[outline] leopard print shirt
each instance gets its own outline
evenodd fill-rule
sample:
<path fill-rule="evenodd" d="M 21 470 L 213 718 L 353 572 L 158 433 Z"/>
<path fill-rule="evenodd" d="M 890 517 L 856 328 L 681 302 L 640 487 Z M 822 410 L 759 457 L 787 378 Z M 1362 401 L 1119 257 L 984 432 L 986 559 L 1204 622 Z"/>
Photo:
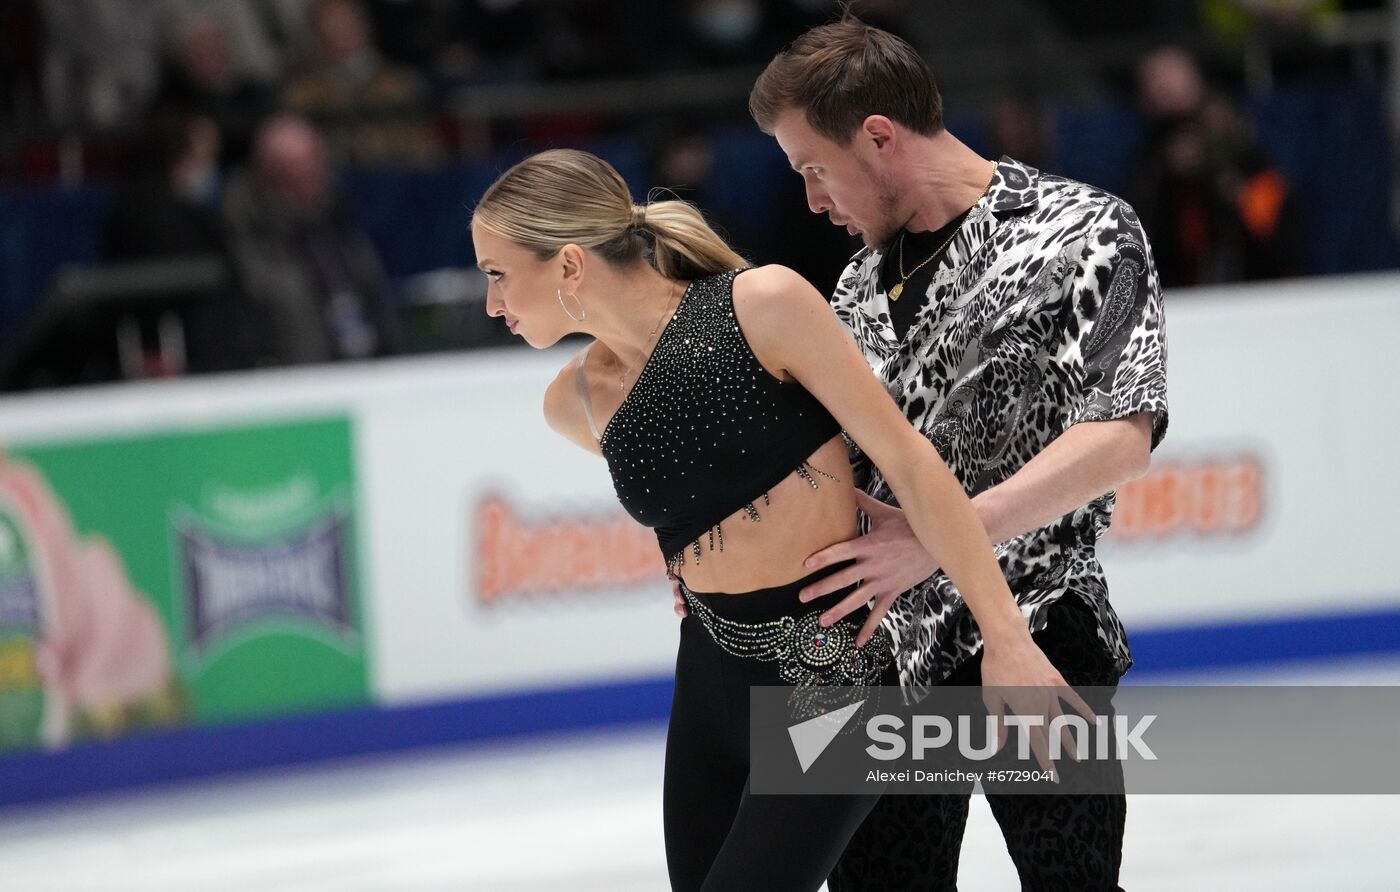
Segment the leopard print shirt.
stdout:
<path fill-rule="evenodd" d="M 1073 424 L 1154 412 L 1153 449 L 1167 429 L 1164 314 L 1159 281 L 1142 227 L 1132 207 L 1114 195 L 1082 183 L 1046 174 L 1003 156 L 991 185 L 935 268 L 924 304 L 902 343 L 896 340 L 880 275 L 882 252 L 866 248 L 855 255 L 840 280 L 831 303 L 910 422 L 930 439 L 970 496 L 1004 481 Z M 1096 556 L 1096 542 L 1110 524 L 1115 494 L 1109 492 L 1049 525 L 996 545 L 999 562 L 1032 633 L 1044 627 L 1047 606 L 1073 592 L 1097 612 L 1099 640 L 1122 674 L 1133 664 L 1123 626 L 1109 602 L 1105 574 Z M 980 632 L 957 590 L 941 571 L 895 601 L 884 622 L 895 641 L 902 686 L 916 695 L 939 682 L 982 646 Z M 880 471 L 847 439 L 859 484 L 875 499 L 896 502 Z M 869 532 L 869 519 L 861 515 L 861 533 Z"/>

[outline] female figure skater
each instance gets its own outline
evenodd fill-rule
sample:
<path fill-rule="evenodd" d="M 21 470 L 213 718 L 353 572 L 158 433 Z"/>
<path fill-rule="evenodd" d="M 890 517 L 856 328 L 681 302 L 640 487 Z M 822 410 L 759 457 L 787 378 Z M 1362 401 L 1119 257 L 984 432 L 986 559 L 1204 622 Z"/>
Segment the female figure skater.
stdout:
<path fill-rule="evenodd" d="M 856 505 L 842 429 L 867 452 L 885 475 L 919 538 L 957 585 L 985 636 L 984 684 L 1047 686 L 1008 705 L 1017 713 L 1053 714 L 1053 696 L 1077 699 L 1034 643 L 993 556 L 991 545 L 966 495 L 927 439 L 909 425 L 825 300 L 798 274 L 777 265 L 750 269 L 690 205 L 674 200 L 634 206 L 625 182 L 609 164 L 583 151 L 555 150 L 532 156 L 507 171 L 488 189 L 474 212 L 471 229 L 479 266 L 489 279 L 487 310 L 535 348 L 548 348 L 567 334 L 583 332 L 596 339 L 563 368 L 544 396 L 545 417 L 553 430 L 607 461 L 619 500 L 635 519 L 655 529 L 663 555 L 690 608 L 682 623 L 665 762 L 663 805 L 668 870 L 674 890 L 816 890 L 878 796 L 750 795 L 748 779 L 748 688 L 753 685 L 898 685 L 884 627 L 860 642 L 861 610 L 830 626 L 821 615 L 854 589 L 854 585 L 803 605 L 796 597 L 803 586 L 845 565 L 807 573 L 805 557 L 856 534 Z"/>

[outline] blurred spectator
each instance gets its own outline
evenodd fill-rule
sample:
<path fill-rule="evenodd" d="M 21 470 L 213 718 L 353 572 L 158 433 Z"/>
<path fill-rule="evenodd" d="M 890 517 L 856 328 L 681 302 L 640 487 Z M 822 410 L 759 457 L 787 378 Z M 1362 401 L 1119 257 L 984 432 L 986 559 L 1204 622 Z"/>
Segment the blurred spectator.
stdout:
<path fill-rule="evenodd" d="M 388 59 L 415 69 L 450 108 L 465 95 L 459 91 L 486 84 L 521 83 L 540 77 L 545 42 L 536 38 L 542 4 L 523 0 L 372 0 L 369 6 L 379 45 Z M 482 117 L 472 116 L 454 119 L 439 132 L 447 150 L 458 157 L 488 155 L 496 137 L 508 142 L 520 134 L 511 130 L 518 122 L 490 121 Z M 571 120 L 563 130 L 570 134 L 577 129 Z"/>
<path fill-rule="evenodd" d="M 1206 85 L 1201 71 L 1194 57 L 1187 51 L 1179 47 L 1168 46 L 1150 53 L 1140 61 L 1138 71 L 1138 99 L 1140 107 L 1150 127 L 1159 128 L 1172 125 L 1195 115 L 1201 107 L 1206 95 Z"/>
<path fill-rule="evenodd" d="M 397 350 L 397 331 L 386 280 L 374 248 L 352 221 L 332 182 L 322 135 L 303 118 L 285 114 L 267 120 L 255 137 L 252 170 L 230 183 L 224 207 L 237 274 L 243 290 L 256 305 L 263 324 L 263 359 L 276 363 L 310 363 L 384 355 Z"/>
<path fill-rule="evenodd" d="M 249 77 L 237 55 L 227 21 L 219 13 L 190 15 L 174 21 L 170 29 L 169 48 L 162 88 L 157 101 L 157 106 L 173 106 L 214 121 L 225 145 L 219 165 L 225 168 L 246 162 L 254 129 L 260 121 L 274 110 L 275 98 L 272 90 Z"/>
<path fill-rule="evenodd" d="M 442 152 L 426 117 L 429 110 L 424 86 L 413 73 L 386 62 L 373 43 L 369 16 L 360 0 L 318 0 L 312 8 L 310 22 L 313 44 L 308 64 L 287 84 L 283 97 L 289 108 L 324 122 L 330 129 L 332 148 L 337 158 L 356 164 L 421 164 L 437 160 Z"/>
<path fill-rule="evenodd" d="M 1029 100 L 1013 97 L 1006 97 L 997 101 L 988 112 L 988 132 L 990 157 L 997 158 L 1005 155 L 1041 170 L 1047 169 L 1052 141 L 1052 125 L 1046 113 L 1038 106 Z"/>
<path fill-rule="evenodd" d="M 1302 214 L 1292 189 L 1259 148 L 1243 113 L 1225 98 L 1208 91 L 1195 59 L 1182 49 L 1169 47 L 1147 55 L 1139 67 L 1139 100 L 1147 125 L 1147 140 L 1133 176 L 1133 201 L 1152 240 L 1163 285 L 1178 286 L 1285 277 L 1303 273 L 1304 247 Z"/>
<path fill-rule="evenodd" d="M 221 178 L 218 164 L 221 142 L 218 128 L 211 119 L 168 108 L 155 113 L 141 128 L 142 136 L 127 176 L 118 188 L 105 225 L 105 256 L 108 261 L 120 262 L 182 257 L 213 259 L 226 257 L 226 245 L 219 216 Z M 124 320 L 136 337 L 129 336 L 129 346 L 147 354 L 138 365 L 149 372 L 160 367 L 164 373 L 221 371 L 247 367 L 255 360 L 252 338 L 255 327 L 247 306 L 231 282 L 214 293 L 174 295 L 163 305 L 152 303 Z M 174 368 L 163 368 L 170 345 L 151 335 L 165 325 L 168 331 L 172 319 L 178 319 L 181 352 Z"/>
<path fill-rule="evenodd" d="M 523 0 L 375 0 L 369 5 L 375 32 L 385 56 L 400 64 L 412 66 L 441 86 L 481 81 L 521 80 L 535 74 L 538 68 L 536 30 L 537 5 Z"/>
<path fill-rule="evenodd" d="M 832 18 L 837 11 L 834 3 L 795 2 L 791 0 L 685 0 L 660 27 L 661 33 L 651 39 L 667 43 L 666 57 L 655 60 L 657 66 L 676 68 L 739 65 L 762 66 L 807 28 Z"/>
<path fill-rule="evenodd" d="M 103 260 L 118 264 L 181 258 L 201 262 L 206 272 L 191 281 L 187 268 L 172 270 L 167 265 L 74 270 L 68 287 L 53 287 L 0 361 L 0 387 L 8 389 L 60 386 L 241 368 L 253 360 L 247 315 L 225 271 L 219 284 L 224 245 L 217 216 L 219 132 L 212 121 L 166 109 L 144 122 L 127 174 L 116 190 L 104 227 Z"/>
<path fill-rule="evenodd" d="M 135 149 L 127 177 L 117 190 L 106 226 L 106 258 L 116 261 L 220 252 L 222 245 L 218 215 L 220 179 L 218 163 L 221 141 L 218 127 L 211 119 L 167 108 L 157 112 L 141 128 L 141 139 Z"/>
<path fill-rule="evenodd" d="M 684 125 L 671 121 L 656 139 L 649 181 L 666 191 L 653 197 L 660 200 L 679 198 L 697 206 L 711 223 L 740 254 L 751 259 L 764 258 L 771 253 L 768 232 L 752 223 L 753 214 L 739 214 L 728 212 L 726 204 L 715 196 L 716 161 L 714 139 L 703 125 Z"/>
<path fill-rule="evenodd" d="M 260 84 L 269 85 L 281 79 L 304 52 L 308 41 L 307 22 L 312 0 L 164 0 L 170 18 L 175 20 L 218 18 L 225 27 L 240 69 L 248 78 Z"/>
<path fill-rule="evenodd" d="M 161 12 L 160 5 L 149 0 L 41 0 L 44 44 L 43 82 L 46 108 L 50 122 L 62 126 L 113 127 L 132 119 L 147 105 L 157 85 Z"/>
<path fill-rule="evenodd" d="M 1095 59 L 1074 46 L 1086 26 L 1083 22 L 1060 24 L 1054 8 L 1057 4 L 1022 0 L 979 0 L 973 13 L 964 0 L 922 0 L 898 3 L 885 1 L 877 4 L 884 15 L 901 25 L 896 31 L 932 62 L 933 72 L 940 85 L 957 82 L 957 93 L 967 104 L 989 103 L 1009 88 L 1017 91 L 1051 86 L 1057 96 L 1079 100 L 1096 99 L 1104 94 L 1103 79 Z M 861 15 L 863 4 L 855 10 Z"/>
<path fill-rule="evenodd" d="M 694 38 L 694 44 L 700 51 L 700 61 L 711 64 L 721 64 L 743 62 L 762 64 L 772 57 L 775 50 L 760 40 L 769 17 L 762 3 L 757 0 L 689 0 L 687 14 L 689 29 Z"/>
<path fill-rule="evenodd" d="M 695 203 L 714 226 L 740 254 L 757 263 L 780 263 L 796 270 L 826 293 L 832 291 L 850 258 L 861 245 L 841 227 L 832 226 L 825 215 L 815 216 L 808 209 L 803 181 L 783 165 L 774 169 L 778 187 L 771 203 L 756 202 L 753 195 L 725 179 L 752 177 L 752 171 L 736 170 L 720 161 L 717 132 L 711 120 L 693 119 L 664 119 L 653 123 L 651 165 L 646 179 L 662 189 L 652 200 L 676 197 Z"/>

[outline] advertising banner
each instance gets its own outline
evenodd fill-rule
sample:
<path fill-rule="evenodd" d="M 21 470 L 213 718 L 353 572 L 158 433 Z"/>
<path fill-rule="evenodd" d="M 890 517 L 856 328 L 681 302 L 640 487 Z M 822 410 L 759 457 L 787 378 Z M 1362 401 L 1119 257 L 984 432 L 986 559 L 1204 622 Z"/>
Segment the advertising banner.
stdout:
<path fill-rule="evenodd" d="M 553 434 L 541 414 L 545 388 L 583 345 L 572 340 L 547 351 L 510 349 L 74 390 L 0 398 L 0 748 L 14 752 L 160 727 L 202 727 L 363 707 L 355 721 L 407 727 L 394 710 L 461 708 L 423 721 L 420 740 L 516 732 L 548 709 L 578 724 L 592 715 L 663 715 L 679 632 L 655 537 L 620 509 L 604 461 Z M 1400 403 L 1400 367 L 1390 342 L 1400 327 L 1400 276 L 1374 275 L 1173 293 L 1167 297 L 1171 427 L 1145 478 L 1119 488 L 1113 525 L 1100 545 L 1112 600 L 1139 660 L 1129 680 L 1152 669 L 1395 651 L 1400 648 L 1400 574 L 1387 558 L 1400 486 L 1391 455 L 1400 427 L 1389 407 Z"/>
<path fill-rule="evenodd" d="M 367 702 L 368 687 L 350 421 L 344 416 L 291 422 L 42 443 L 9 444 L 0 466 L 0 746 L 9 750 L 113 736 L 141 728 L 207 724 Z"/>

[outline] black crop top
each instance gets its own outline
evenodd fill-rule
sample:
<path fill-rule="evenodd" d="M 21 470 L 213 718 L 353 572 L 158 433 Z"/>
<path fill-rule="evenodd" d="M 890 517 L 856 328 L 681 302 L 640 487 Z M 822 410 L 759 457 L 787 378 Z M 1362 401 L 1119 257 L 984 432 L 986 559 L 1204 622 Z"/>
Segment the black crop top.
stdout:
<path fill-rule="evenodd" d="M 598 438 L 621 505 L 639 522 L 654 529 L 669 569 L 674 573 L 684 564 L 687 545 L 699 564 L 702 536 L 707 536 L 710 550 L 724 547 L 720 521 L 743 508 L 750 522 L 761 519 L 754 502 L 769 503 L 769 490 L 795 471 L 815 489 L 818 485 L 813 473 L 837 479 L 807 464 L 806 459 L 842 428 L 822 404 L 797 382 L 782 382 L 759 364 L 735 317 L 731 289 L 738 270 L 695 280 L 687 288 L 628 395 L 600 435 L 594 423 L 581 370 L 586 352 L 580 355 L 576 377 L 594 436 Z"/>

